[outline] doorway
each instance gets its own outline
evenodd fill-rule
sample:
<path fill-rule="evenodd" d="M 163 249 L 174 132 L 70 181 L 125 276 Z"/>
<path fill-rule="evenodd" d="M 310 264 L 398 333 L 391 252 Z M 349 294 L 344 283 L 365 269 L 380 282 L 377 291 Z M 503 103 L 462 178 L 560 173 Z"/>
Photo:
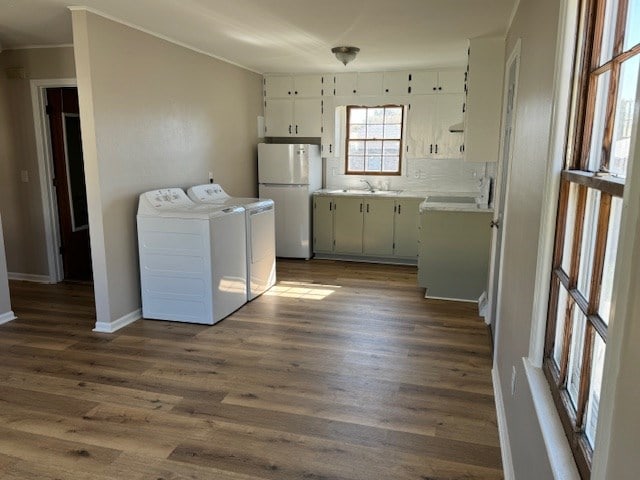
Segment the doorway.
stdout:
<path fill-rule="evenodd" d="M 46 105 L 46 114 L 48 118 L 53 178 L 54 197 L 59 229 L 59 254 L 62 260 L 62 279 L 73 281 L 92 281 L 92 274 L 87 199 L 82 148 L 77 87 L 54 87 L 45 89 Z"/>
<path fill-rule="evenodd" d="M 510 165 L 512 157 L 512 147 L 515 124 L 515 111 L 517 95 L 519 65 L 520 57 L 520 41 L 506 63 L 506 78 L 503 105 L 504 105 L 500 149 L 500 165 L 498 177 L 494 216 L 491 226 L 494 230 L 491 265 L 490 295 L 490 329 L 495 352 L 497 341 L 499 318 L 499 308 L 501 284 L 500 282 L 503 251 L 504 228 L 506 219 L 506 203 Z"/>

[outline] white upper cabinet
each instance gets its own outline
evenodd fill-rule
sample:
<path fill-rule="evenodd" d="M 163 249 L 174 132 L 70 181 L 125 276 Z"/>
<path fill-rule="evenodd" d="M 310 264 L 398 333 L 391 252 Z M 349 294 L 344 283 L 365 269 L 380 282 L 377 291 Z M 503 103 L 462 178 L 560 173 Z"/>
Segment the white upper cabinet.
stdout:
<path fill-rule="evenodd" d="M 383 80 L 383 73 L 379 72 L 373 73 L 358 73 L 356 90 L 358 96 L 379 96 L 382 94 Z"/>
<path fill-rule="evenodd" d="M 293 77 L 293 88 L 294 96 L 301 97 L 320 97 L 322 94 L 323 80 L 321 75 L 297 75 Z"/>
<path fill-rule="evenodd" d="M 296 98 L 293 104 L 293 118 L 294 118 L 292 135 L 304 137 L 320 137 L 322 133 L 322 114 L 321 99 L 304 99 Z"/>
<path fill-rule="evenodd" d="M 293 76 L 267 76 L 264 78 L 265 90 L 265 98 L 281 98 L 290 97 L 293 93 Z"/>
<path fill-rule="evenodd" d="M 442 95 L 427 95 L 415 96 L 411 98 L 407 124 L 407 157 L 412 158 L 461 158 L 462 134 L 449 132 L 449 126 L 462 121 L 463 115 L 462 111 L 463 95 L 459 94 L 444 94 Z"/>
<path fill-rule="evenodd" d="M 357 73 L 344 73 L 342 74 L 335 74 L 334 77 L 335 80 L 334 85 L 334 92 L 335 96 L 351 96 L 356 95 L 357 91 Z"/>
<path fill-rule="evenodd" d="M 463 135 L 460 133 L 453 133 L 449 131 L 449 126 L 463 122 L 463 114 L 462 110 L 464 99 L 464 94 L 444 94 L 436 97 L 437 101 L 437 119 L 435 145 L 435 150 L 434 155 L 439 158 L 462 158 L 462 153 Z"/>
<path fill-rule="evenodd" d="M 411 89 L 411 94 L 415 95 L 430 94 L 453 93 L 464 93 L 464 69 L 453 69 L 451 70 L 444 70 L 438 71 L 432 70 L 412 72 L 411 77 L 410 85 Z"/>
<path fill-rule="evenodd" d="M 383 91 L 384 95 L 407 95 L 409 90 L 409 80 L 410 72 L 384 72 Z"/>
<path fill-rule="evenodd" d="M 293 100 L 286 98 L 282 99 L 276 98 L 265 100 L 265 136 L 270 137 L 284 137 L 292 135 L 293 131 Z"/>

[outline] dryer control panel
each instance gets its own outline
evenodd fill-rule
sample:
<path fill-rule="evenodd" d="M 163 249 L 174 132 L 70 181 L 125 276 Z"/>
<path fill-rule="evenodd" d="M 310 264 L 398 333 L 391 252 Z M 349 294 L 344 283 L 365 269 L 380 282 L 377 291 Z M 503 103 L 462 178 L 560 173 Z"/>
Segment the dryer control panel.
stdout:
<path fill-rule="evenodd" d="M 193 203 L 187 196 L 183 190 L 179 188 L 171 188 L 167 189 L 161 189 L 147 192 L 144 194 L 149 202 L 152 206 L 159 209 L 193 205 Z"/>
<path fill-rule="evenodd" d="M 204 184 L 191 187 L 188 192 L 191 197 L 203 203 L 214 203 L 224 201 L 231 197 L 222 189 L 222 187 L 218 184 Z"/>

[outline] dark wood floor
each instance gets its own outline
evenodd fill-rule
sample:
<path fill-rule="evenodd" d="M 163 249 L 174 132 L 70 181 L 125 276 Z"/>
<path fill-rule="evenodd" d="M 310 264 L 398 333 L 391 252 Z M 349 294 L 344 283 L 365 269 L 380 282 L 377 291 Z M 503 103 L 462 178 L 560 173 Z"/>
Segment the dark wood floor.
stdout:
<path fill-rule="evenodd" d="M 500 479 L 502 474 L 490 371 L 491 365 L 487 330 L 471 304 L 425 300 L 416 285 L 415 268 L 320 261 L 279 261 L 277 286 L 214 327 L 143 320 L 110 335 L 93 333 L 94 311 L 91 288 L 85 285 L 40 285 L 21 282 L 11 283 L 13 307 L 20 319 L 0 327 L 0 479 L 184 480 L 333 479 L 391 480 Z"/>

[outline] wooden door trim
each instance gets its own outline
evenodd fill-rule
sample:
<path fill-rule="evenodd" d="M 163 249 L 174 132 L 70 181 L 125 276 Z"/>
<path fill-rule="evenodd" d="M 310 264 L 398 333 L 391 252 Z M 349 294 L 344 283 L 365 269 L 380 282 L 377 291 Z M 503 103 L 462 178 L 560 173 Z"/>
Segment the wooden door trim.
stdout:
<path fill-rule="evenodd" d="M 53 184 L 53 162 L 49 132 L 48 119 L 46 113 L 46 88 L 77 87 L 77 80 L 73 78 L 61 78 L 59 79 L 38 79 L 30 81 L 36 148 L 38 163 L 38 174 L 41 194 L 48 269 L 48 283 L 57 283 L 63 280 L 63 274 L 62 257 L 59 252 L 60 238 L 60 231 L 56 200 Z"/>

